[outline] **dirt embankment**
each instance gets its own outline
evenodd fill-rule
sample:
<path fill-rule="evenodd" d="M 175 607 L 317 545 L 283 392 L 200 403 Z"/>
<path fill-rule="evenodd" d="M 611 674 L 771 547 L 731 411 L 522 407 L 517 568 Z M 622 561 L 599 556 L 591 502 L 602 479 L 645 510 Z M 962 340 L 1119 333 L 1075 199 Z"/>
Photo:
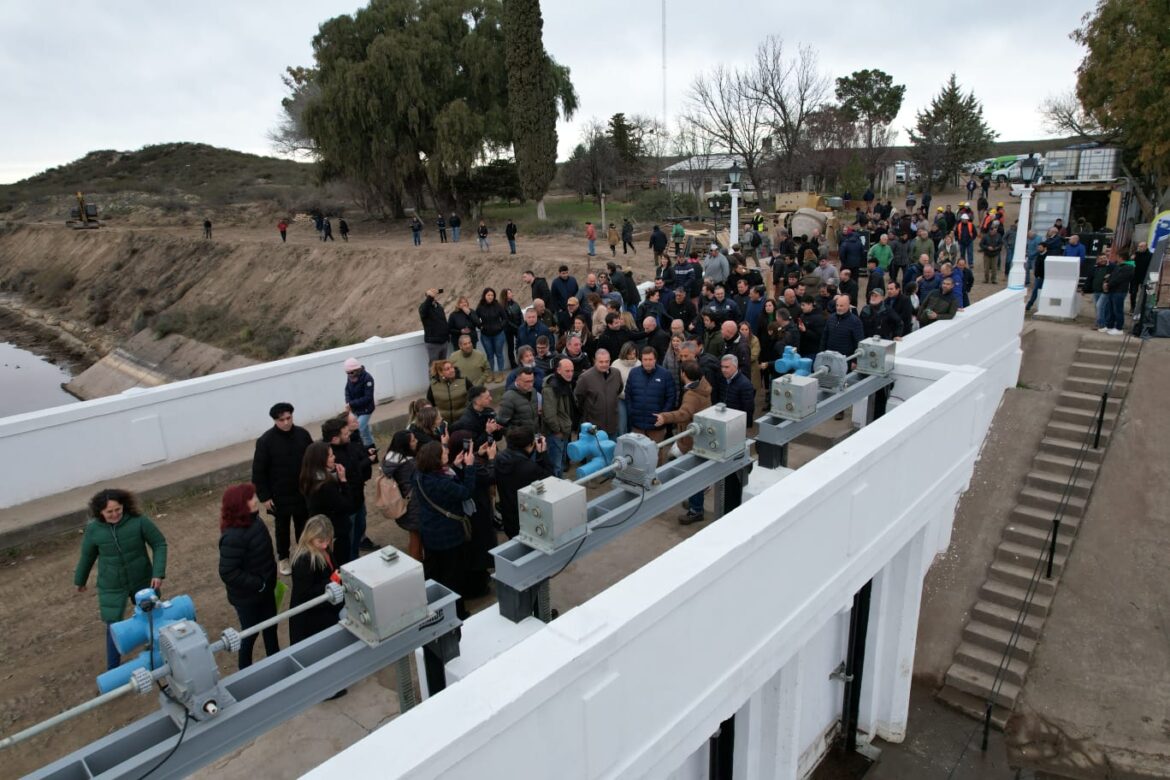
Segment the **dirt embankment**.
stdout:
<path fill-rule="evenodd" d="M 222 361 L 186 356 L 185 362 L 198 363 L 203 372 L 222 370 L 235 357 L 266 360 L 418 329 L 417 307 L 427 287 L 444 287 L 443 303 L 451 310 L 458 295 L 466 293 L 474 306 L 484 287 L 513 287 L 523 303 L 530 297 L 520 277 L 529 268 L 551 280 L 563 261 L 582 282 L 589 267 L 603 266 L 609 255 L 587 259 L 583 239 L 521 239 L 518 255 L 508 255 L 506 242 L 496 238 L 490 252 L 479 252 L 474 239 L 440 245 L 432 238 L 416 249 L 402 231 L 378 232 L 357 225 L 349 243 L 318 241 L 310 226 L 293 225 L 288 243 L 281 243 L 274 229 L 243 227 L 217 228 L 214 240 L 201 240 L 197 230 L 177 227 L 146 229 L 108 228 L 92 231 L 72 231 L 56 225 L 21 225 L 0 234 L 0 287 L 55 313 L 59 317 L 98 328 L 123 347 L 132 336 L 148 331 L 161 337 L 173 332 L 223 349 Z M 625 258 L 640 280 L 653 270 L 649 251 Z M 164 375 L 189 376 L 189 368 L 171 371 L 165 355 L 163 361 L 150 360 Z"/>

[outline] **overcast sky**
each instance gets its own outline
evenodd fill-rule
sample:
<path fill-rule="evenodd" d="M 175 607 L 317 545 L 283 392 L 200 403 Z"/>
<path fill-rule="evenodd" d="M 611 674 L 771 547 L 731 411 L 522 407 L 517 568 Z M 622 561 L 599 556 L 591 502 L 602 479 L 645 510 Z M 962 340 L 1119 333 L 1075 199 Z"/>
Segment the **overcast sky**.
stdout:
<path fill-rule="evenodd" d="M 280 77 L 287 65 L 311 65 L 311 39 L 322 20 L 358 9 L 355 0 L 300 0 L 190 3 L 126 0 L 85 4 L 71 0 L 6 3 L 0 22 L 0 102 L 0 183 L 12 182 L 98 149 L 130 150 L 161 142 L 194 141 L 261 154 L 272 153 L 266 134 L 277 122 L 284 90 Z M 685 107 L 685 91 L 695 75 L 717 63 L 746 63 L 765 34 L 779 34 L 788 45 L 809 44 L 819 52 L 821 68 L 833 78 L 863 68 L 881 68 L 907 87 L 905 105 L 895 125 L 901 132 L 954 70 L 963 88 L 972 89 L 983 103 L 986 120 L 1004 141 L 1048 136 L 1035 106 L 1046 96 L 1072 88 L 1082 52 L 1067 36 L 1094 4 L 1091 0 L 1040 0 L 961 11 L 942 3 L 882 3 L 842 0 L 828 6 L 815 3 L 667 0 L 667 111 L 671 128 Z M 604 120 L 616 112 L 662 115 L 661 0 L 544 0 L 545 45 L 554 58 L 569 67 L 581 101 L 574 123 L 559 125 L 560 159 L 568 157 L 583 124 L 593 117 Z M 884 19 L 873 16 L 872 8 L 898 8 Z"/>

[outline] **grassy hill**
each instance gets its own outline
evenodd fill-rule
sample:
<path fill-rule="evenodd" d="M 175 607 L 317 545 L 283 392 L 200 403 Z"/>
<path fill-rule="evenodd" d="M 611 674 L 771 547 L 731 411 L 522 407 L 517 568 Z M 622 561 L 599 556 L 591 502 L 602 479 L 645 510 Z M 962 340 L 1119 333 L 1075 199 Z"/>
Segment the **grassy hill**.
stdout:
<path fill-rule="evenodd" d="M 105 206 L 102 214 L 109 216 L 113 196 L 118 195 L 119 208 L 128 209 L 135 205 L 124 193 L 138 194 L 137 203 L 167 212 L 183 212 L 195 207 L 214 208 L 236 203 L 275 201 L 291 206 L 297 201 L 318 192 L 313 165 L 194 143 L 170 143 L 147 146 L 132 152 L 108 150 L 94 151 L 73 162 L 53 168 L 13 184 L 0 186 L 0 212 L 9 212 L 23 205 L 33 212 L 42 211 L 37 206 L 59 209 L 63 199 L 71 199 L 74 192 L 83 191 L 88 198 Z"/>

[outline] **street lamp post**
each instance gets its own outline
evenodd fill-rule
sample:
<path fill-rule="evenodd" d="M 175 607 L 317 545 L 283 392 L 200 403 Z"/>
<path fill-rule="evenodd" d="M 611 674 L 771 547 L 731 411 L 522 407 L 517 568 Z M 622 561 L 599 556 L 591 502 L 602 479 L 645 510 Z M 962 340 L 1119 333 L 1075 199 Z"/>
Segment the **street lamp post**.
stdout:
<path fill-rule="evenodd" d="M 1008 290 L 1024 290 L 1026 286 L 1027 247 L 1028 243 L 1027 235 L 1030 221 L 1030 203 L 1033 193 L 1032 185 L 1036 178 L 1040 166 L 1033 153 L 1020 163 L 1020 173 L 1024 187 L 1020 193 L 1021 199 L 1015 246 L 1013 252 L 1013 263 L 1008 275 Z"/>
<path fill-rule="evenodd" d="M 729 235 L 729 245 L 733 246 L 738 243 L 739 220 L 738 213 L 739 199 L 740 193 L 739 186 L 741 174 L 737 161 L 733 161 L 733 164 L 728 174 L 730 185 L 731 210 L 730 214 Z"/>

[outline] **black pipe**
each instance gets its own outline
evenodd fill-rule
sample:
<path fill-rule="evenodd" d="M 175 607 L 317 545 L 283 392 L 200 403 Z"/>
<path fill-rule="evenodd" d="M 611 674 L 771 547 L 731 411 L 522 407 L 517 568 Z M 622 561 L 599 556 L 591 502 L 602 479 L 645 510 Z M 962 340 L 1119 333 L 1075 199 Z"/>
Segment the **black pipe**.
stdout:
<path fill-rule="evenodd" d="M 1108 391 L 1102 393 L 1096 424 L 1096 430 L 1093 446 L 1094 450 L 1099 448 L 1107 401 L 1108 399 Z"/>
<path fill-rule="evenodd" d="M 708 777 L 712 780 L 732 780 L 733 770 L 734 730 L 734 715 L 721 723 L 718 730 L 709 740 L 709 770 Z"/>
<path fill-rule="evenodd" d="M 989 700 L 986 704 L 981 745 L 981 752 L 987 752 L 989 741 L 989 736 L 992 720 L 992 713 L 993 703 Z"/>
<path fill-rule="evenodd" d="M 865 653 L 872 587 L 871 579 L 855 594 L 851 611 L 845 673 L 845 683 L 842 720 L 844 736 L 844 748 L 846 752 L 854 752 L 857 747 L 857 730 L 860 710 L 862 677 L 864 668 Z"/>

